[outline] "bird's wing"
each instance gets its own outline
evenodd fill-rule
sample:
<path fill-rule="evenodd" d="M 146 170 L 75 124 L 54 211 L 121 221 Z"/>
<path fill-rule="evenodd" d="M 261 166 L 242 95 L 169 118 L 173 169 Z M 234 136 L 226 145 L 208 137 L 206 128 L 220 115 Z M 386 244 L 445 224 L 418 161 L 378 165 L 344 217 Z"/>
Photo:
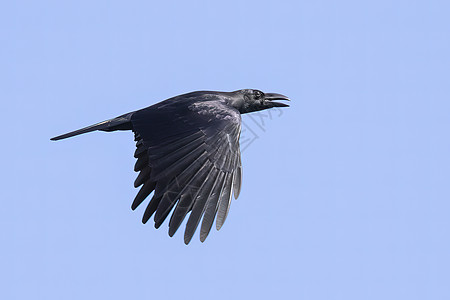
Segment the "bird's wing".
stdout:
<path fill-rule="evenodd" d="M 186 226 L 184 242 L 189 243 L 201 219 L 202 221 L 200 236 L 201 241 L 205 241 L 217 214 L 216 227 L 219 231 L 227 216 L 232 194 L 237 198 L 240 190 L 242 173 L 239 144 L 241 125 L 241 117 L 237 110 L 215 101 L 194 103 L 183 105 L 159 105 L 135 112 L 131 118 L 137 147 L 135 154 L 137 161 L 134 170 L 140 172 L 135 182 L 135 187 L 142 186 L 132 205 L 133 210 L 154 190 L 153 196 L 146 209 L 143 218 L 145 224 L 155 212 L 155 228 L 159 227 L 173 209 L 169 224 L 169 235 L 173 236 L 188 213 L 191 212 Z"/>

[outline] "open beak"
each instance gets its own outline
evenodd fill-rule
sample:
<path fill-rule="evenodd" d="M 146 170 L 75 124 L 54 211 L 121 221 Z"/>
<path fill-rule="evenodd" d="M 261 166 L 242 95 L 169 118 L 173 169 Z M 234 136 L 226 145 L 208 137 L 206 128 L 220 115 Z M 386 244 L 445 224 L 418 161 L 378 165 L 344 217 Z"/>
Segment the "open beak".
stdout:
<path fill-rule="evenodd" d="M 273 101 L 276 100 L 281 100 L 290 101 L 290 99 L 288 97 L 281 94 L 273 93 L 266 93 L 265 96 L 265 100 L 267 101 L 271 101 L 269 102 L 272 108 L 273 107 L 289 107 L 289 105 L 283 103 L 275 102 Z"/>

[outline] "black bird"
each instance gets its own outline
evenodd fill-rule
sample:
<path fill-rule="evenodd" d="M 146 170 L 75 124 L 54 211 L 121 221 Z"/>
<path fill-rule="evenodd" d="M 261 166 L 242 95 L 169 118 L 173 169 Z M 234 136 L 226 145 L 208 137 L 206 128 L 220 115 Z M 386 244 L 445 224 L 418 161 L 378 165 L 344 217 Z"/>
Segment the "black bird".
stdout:
<path fill-rule="evenodd" d="M 131 206 L 134 211 L 152 191 L 154 193 L 145 211 L 142 221 L 144 225 L 154 213 L 155 228 L 159 228 L 174 207 L 169 224 L 169 235 L 173 236 L 188 213 L 191 212 L 185 229 L 184 242 L 189 243 L 203 215 L 199 240 L 204 241 L 208 235 L 217 213 L 216 227 L 219 231 L 227 216 L 231 200 L 231 193 L 237 199 L 241 188 L 242 172 L 239 143 L 241 128 L 241 114 L 248 113 L 275 107 L 287 107 L 287 105 L 273 100 L 290 100 L 285 95 L 271 93 L 264 93 L 258 90 L 244 89 L 232 92 L 198 91 L 176 96 L 143 109 L 128 113 L 51 139 L 58 140 L 97 130 L 104 131 L 133 130 L 137 148 L 134 155 L 137 159 L 134 170 L 139 173 L 134 183 L 135 187 L 141 187 Z"/>

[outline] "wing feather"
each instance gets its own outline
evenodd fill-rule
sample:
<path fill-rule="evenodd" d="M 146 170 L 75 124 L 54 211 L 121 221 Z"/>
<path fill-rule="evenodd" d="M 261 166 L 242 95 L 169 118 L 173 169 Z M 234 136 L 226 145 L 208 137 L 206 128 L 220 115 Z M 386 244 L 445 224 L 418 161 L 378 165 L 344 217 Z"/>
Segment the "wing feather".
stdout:
<path fill-rule="evenodd" d="M 223 225 L 225 221 L 228 214 L 229 209 L 231 200 L 231 192 L 233 184 L 233 174 L 229 172 L 226 176 L 225 184 L 220 197 L 220 200 L 218 208 L 216 224 L 216 229 L 219 230 Z"/>
<path fill-rule="evenodd" d="M 155 192 L 149 204 L 148 204 L 143 216 L 142 221 L 145 224 L 150 218 L 156 210 L 164 194 L 163 193 L 167 185 L 167 181 L 161 180 L 156 183 L 155 188 L 154 187 Z"/>
<path fill-rule="evenodd" d="M 200 236 L 200 240 L 203 242 L 208 235 L 212 227 L 215 217 L 217 210 L 220 195 L 221 195 L 224 187 L 225 179 L 225 173 L 221 172 L 217 182 L 208 200 L 202 222 L 201 227 Z"/>
<path fill-rule="evenodd" d="M 148 180 L 149 177 L 151 172 L 151 168 L 149 167 L 147 167 L 140 171 L 140 172 L 134 183 L 134 187 L 138 187 Z"/>
<path fill-rule="evenodd" d="M 134 171 L 138 172 L 139 171 L 140 171 L 146 167 L 149 166 L 149 159 L 147 155 L 143 155 L 139 157 L 138 158 L 135 164 Z"/>

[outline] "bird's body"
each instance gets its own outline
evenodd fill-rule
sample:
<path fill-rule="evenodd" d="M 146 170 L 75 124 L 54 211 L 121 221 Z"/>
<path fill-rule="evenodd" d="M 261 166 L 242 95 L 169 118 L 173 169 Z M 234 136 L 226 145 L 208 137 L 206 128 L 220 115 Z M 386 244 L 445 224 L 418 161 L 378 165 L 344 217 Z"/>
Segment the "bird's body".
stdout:
<path fill-rule="evenodd" d="M 239 139 L 241 128 L 241 114 L 277 106 L 288 106 L 271 100 L 289 100 L 285 96 L 278 94 L 265 94 L 256 90 L 241 90 L 233 92 L 218 92 L 208 91 L 194 92 L 174 97 L 137 111 L 53 138 L 51 140 L 57 140 L 92 131 L 99 130 L 103 131 L 130 130 L 134 131 L 137 149 L 134 155 L 137 159 L 134 170 L 140 173 L 135 181 L 135 187 L 141 187 L 132 205 L 133 210 L 144 201 L 149 194 L 154 192 L 142 218 L 145 224 L 154 213 L 155 228 L 160 226 L 173 209 L 169 224 L 169 236 L 173 235 L 189 212 L 191 212 L 185 230 L 185 244 L 189 243 L 201 219 L 200 240 L 205 241 L 217 214 L 216 228 L 220 229 L 226 219 L 230 205 L 232 193 L 237 198 L 241 187 L 242 171 L 239 144 Z"/>

